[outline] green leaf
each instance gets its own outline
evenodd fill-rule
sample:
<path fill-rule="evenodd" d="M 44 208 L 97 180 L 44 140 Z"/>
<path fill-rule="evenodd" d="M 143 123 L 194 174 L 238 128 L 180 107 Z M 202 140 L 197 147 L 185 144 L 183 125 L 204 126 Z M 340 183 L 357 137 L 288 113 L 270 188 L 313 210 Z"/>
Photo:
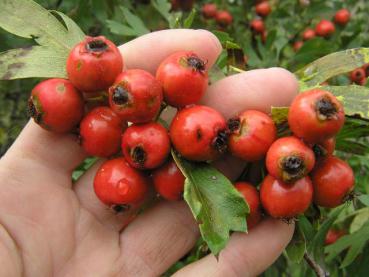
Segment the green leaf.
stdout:
<path fill-rule="evenodd" d="M 183 26 L 185 28 L 191 28 L 192 25 L 195 17 L 196 15 L 196 10 L 194 9 L 193 8 L 191 12 L 184 21 Z"/>
<path fill-rule="evenodd" d="M 358 198 L 362 203 L 368 207 L 369 207 L 369 195 L 361 195 L 359 196 L 358 197 Z"/>
<path fill-rule="evenodd" d="M 328 79 L 334 76 L 348 72 L 365 64 L 369 62 L 369 48 L 355 48 L 347 50 L 333 53 L 325 56 L 309 64 L 295 73 L 300 81 L 300 87 L 303 89 L 307 87 L 312 87 L 317 86 Z"/>
<path fill-rule="evenodd" d="M 169 1 L 165 0 L 153 0 L 151 2 L 153 6 L 163 17 L 165 19 L 168 21 L 171 16 L 170 12 L 171 8 L 171 4 Z"/>
<path fill-rule="evenodd" d="M 369 221 L 369 207 L 364 208 L 357 211 L 359 211 L 352 221 L 350 225 L 350 227 L 349 232 L 352 233 L 356 232 L 358 230 L 368 221 Z"/>
<path fill-rule="evenodd" d="M 73 171 L 72 176 L 72 181 L 73 183 L 77 181 L 84 173 L 96 163 L 99 159 L 100 158 L 94 157 L 88 157 Z"/>
<path fill-rule="evenodd" d="M 137 33 L 131 28 L 130 27 L 116 21 L 112 20 L 106 20 L 107 25 L 110 31 L 115 34 L 125 36 L 137 36 Z"/>
<path fill-rule="evenodd" d="M 63 13 L 58 11 L 50 11 L 51 13 L 56 15 L 60 17 L 65 24 L 67 28 L 68 32 L 68 43 L 70 44 L 70 48 L 72 48 L 79 42 L 84 40 L 85 36 L 86 36 L 80 28 L 73 20 Z"/>
<path fill-rule="evenodd" d="M 288 245 L 286 249 L 286 253 L 289 259 L 293 262 L 295 262 L 300 263 L 304 256 L 304 254 L 306 250 L 306 240 L 303 232 L 299 224 L 298 224 L 291 241 Z"/>
<path fill-rule="evenodd" d="M 122 6 L 120 7 L 123 12 L 123 14 L 128 24 L 136 34 L 138 36 L 140 36 L 149 33 L 150 31 L 145 25 L 141 19 L 137 16 L 132 13 L 126 8 Z"/>
<path fill-rule="evenodd" d="M 287 121 L 288 114 L 289 110 L 289 107 L 271 107 L 271 116 L 276 125 L 283 123 Z"/>
<path fill-rule="evenodd" d="M 174 159 L 186 178 L 185 185 L 184 198 L 188 204 L 194 216 L 198 222 L 203 239 L 206 241 L 213 254 L 216 255 L 225 247 L 230 237 L 230 232 L 233 231 L 247 232 L 246 217 L 249 212 L 249 208 L 244 199 L 227 178 L 209 164 L 203 163 L 192 163 L 182 159 L 173 152 L 172 153 Z"/>

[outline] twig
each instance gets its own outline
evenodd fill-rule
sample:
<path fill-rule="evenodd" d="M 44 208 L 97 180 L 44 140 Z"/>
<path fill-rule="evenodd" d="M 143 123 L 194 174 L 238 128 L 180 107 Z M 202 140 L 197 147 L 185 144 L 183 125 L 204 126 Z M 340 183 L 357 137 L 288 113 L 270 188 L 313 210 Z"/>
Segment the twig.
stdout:
<path fill-rule="evenodd" d="M 309 266 L 313 269 L 316 275 L 316 276 L 321 277 L 325 277 L 330 275 L 326 272 L 324 270 L 321 266 L 317 263 L 306 253 L 305 252 L 304 257 L 305 261 L 307 262 Z"/>

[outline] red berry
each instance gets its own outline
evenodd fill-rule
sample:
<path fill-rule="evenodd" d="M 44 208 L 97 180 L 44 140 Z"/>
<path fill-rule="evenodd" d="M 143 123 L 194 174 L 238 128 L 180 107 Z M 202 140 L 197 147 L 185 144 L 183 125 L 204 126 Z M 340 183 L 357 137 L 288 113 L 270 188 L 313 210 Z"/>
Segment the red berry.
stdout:
<path fill-rule="evenodd" d="M 350 166 L 345 162 L 334 156 L 330 156 L 321 162 L 317 164 L 317 167 L 313 171 L 311 175 L 314 186 L 314 202 L 319 206 L 332 208 L 338 206 L 343 203 L 348 199 L 350 193 L 353 189 L 355 180 L 354 178 L 354 174 Z"/>
<path fill-rule="evenodd" d="M 92 92 L 107 89 L 114 81 L 116 77 L 123 69 L 123 60 L 118 48 L 114 44 L 114 43 L 102 36 L 96 37 L 86 37 L 85 40 L 76 45 L 71 51 L 67 60 L 66 69 L 70 80 L 73 84 L 76 87 L 80 90 L 86 92 Z"/>
<path fill-rule="evenodd" d="M 216 13 L 216 18 L 215 18 L 218 25 L 224 28 L 225 28 L 232 24 L 233 18 L 231 14 L 227 11 L 223 10 L 221 10 Z"/>
<path fill-rule="evenodd" d="M 263 20 L 259 19 L 255 19 L 253 20 L 252 20 L 250 24 L 251 28 L 254 32 L 258 34 L 262 34 L 264 32 L 265 28 Z"/>
<path fill-rule="evenodd" d="M 237 182 L 234 186 L 242 195 L 248 204 L 250 209 L 250 213 L 247 217 L 247 221 L 248 229 L 250 229 L 256 226 L 260 221 L 262 216 L 261 213 L 261 208 L 259 192 L 257 190 L 252 184 L 245 182 Z"/>
<path fill-rule="evenodd" d="M 260 16 L 265 17 L 271 12 L 271 8 L 268 2 L 266 1 L 264 2 L 262 2 L 256 5 L 255 8 L 256 13 Z"/>
<path fill-rule="evenodd" d="M 31 95 L 28 101 L 28 109 L 30 116 L 32 116 L 35 122 L 45 129 L 54 132 L 63 133 L 71 131 L 81 121 L 84 111 L 84 102 L 82 96 L 74 87 L 70 81 L 63 79 L 49 79 L 41 82 L 33 88 Z"/>
<path fill-rule="evenodd" d="M 202 10 L 202 15 L 207 19 L 214 18 L 216 16 L 217 12 L 217 8 L 216 4 L 212 3 L 207 3 L 203 5 Z"/>
<path fill-rule="evenodd" d="M 209 107 L 197 105 L 185 108 L 179 111 L 174 118 L 170 127 L 170 138 L 176 150 L 184 157 L 190 160 L 199 161 L 210 161 L 216 159 L 227 150 L 227 123 L 223 116 L 217 111 Z"/>
<path fill-rule="evenodd" d="M 364 69 L 362 68 L 358 68 L 354 70 L 350 73 L 350 78 L 352 82 L 357 84 L 360 85 L 364 85 L 366 81 L 366 73 Z"/>
<path fill-rule="evenodd" d="M 336 97 L 329 92 L 321 89 L 313 89 L 299 94 L 292 102 L 289 110 L 288 119 L 289 126 L 294 135 L 303 139 L 310 143 L 315 143 L 334 136 L 338 133 L 344 124 L 345 118 L 343 107 L 341 103 L 336 98 Z"/>
<path fill-rule="evenodd" d="M 331 227 L 327 233 L 325 239 L 325 245 L 329 245 L 334 243 L 340 238 L 346 234 L 346 231 L 344 230 L 340 230 L 332 229 Z"/>
<path fill-rule="evenodd" d="M 108 157 L 116 153 L 120 150 L 121 135 L 123 130 L 127 127 L 127 123 L 122 121 L 109 107 L 96 107 L 86 115 L 81 122 L 80 127 L 80 131 L 81 143 L 86 153 L 92 156 Z"/>
<path fill-rule="evenodd" d="M 131 69 L 119 74 L 114 83 L 114 85 L 109 88 L 109 98 L 110 106 L 114 112 L 124 120 L 136 123 L 143 123 L 151 121 L 155 118 L 160 110 L 163 96 L 162 88 L 159 82 L 155 79 L 153 75 L 146 71 L 139 69 Z"/>
<path fill-rule="evenodd" d="M 295 52 L 300 51 L 298 50 L 302 47 L 304 43 L 301 41 L 296 41 L 295 43 L 294 41 L 293 48 Z"/>
<path fill-rule="evenodd" d="M 313 145 L 312 148 L 315 155 L 316 160 L 321 159 L 323 159 L 332 155 L 335 149 L 336 141 L 337 140 L 333 137 L 324 140 Z"/>
<path fill-rule="evenodd" d="M 315 37 L 316 35 L 315 31 L 313 29 L 309 28 L 304 31 L 302 36 L 305 41 L 309 40 Z"/>
<path fill-rule="evenodd" d="M 173 160 L 171 160 L 159 168 L 155 170 L 152 174 L 153 183 L 157 192 L 164 198 L 168 200 L 181 200 L 184 188 L 184 184 L 185 178 L 182 173 Z"/>
<path fill-rule="evenodd" d="M 338 10 L 335 15 L 334 18 L 335 23 L 339 24 L 340 25 L 345 25 L 349 22 L 350 18 L 350 13 L 347 9 L 343 8 L 345 9 Z"/>
<path fill-rule="evenodd" d="M 334 33 L 335 32 L 335 28 L 334 24 L 330 21 L 322 19 L 316 26 L 315 31 L 317 35 L 323 37 L 327 37 Z"/>
<path fill-rule="evenodd" d="M 94 179 L 94 189 L 97 196 L 101 201 L 107 205 L 131 205 L 144 200 L 146 194 L 148 190 L 149 180 L 144 174 L 129 166 L 123 157 L 111 160 L 105 161 L 101 166 L 97 172 Z"/>
<path fill-rule="evenodd" d="M 132 125 L 125 131 L 122 137 L 122 152 L 127 162 L 133 167 L 141 169 L 150 169 L 158 167 L 165 162 L 170 152 L 170 140 L 166 129 L 158 123 L 152 122 L 147 124 Z"/>
<path fill-rule="evenodd" d="M 314 152 L 298 138 L 292 136 L 290 137 L 284 137 L 276 140 L 270 147 L 267 153 L 266 158 L 266 166 L 269 173 L 272 176 L 287 183 L 293 182 L 307 175 L 313 168 L 315 163 L 315 159 Z"/>
<path fill-rule="evenodd" d="M 260 190 L 261 203 L 267 213 L 274 218 L 281 218 L 288 219 L 293 218 L 303 213 L 308 208 L 312 201 L 313 193 L 313 186 L 309 177 L 305 177 L 292 184 L 286 184 L 270 175 L 266 176 L 261 185 Z"/>
<path fill-rule="evenodd" d="M 160 81 L 163 86 L 164 92 L 164 98 L 167 103 L 168 104 L 175 107 L 183 107 L 187 105 L 197 103 L 202 97 L 207 89 L 208 79 L 208 74 L 206 70 L 206 64 L 194 53 L 190 51 L 181 51 L 173 54 L 166 58 L 159 66 L 156 73 L 156 78 Z"/>
<path fill-rule="evenodd" d="M 231 132 L 229 139 L 229 147 L 231 154 L 247 161 L 256 161 L 262 159 L 275 139 L 276 139 L 277 133 L 275 125 L 272 119 L 264 113 L 254 110 L 249 110 L 243 112 L 238 116 L 229 120 L 228 122 L 228 126 Z"/>

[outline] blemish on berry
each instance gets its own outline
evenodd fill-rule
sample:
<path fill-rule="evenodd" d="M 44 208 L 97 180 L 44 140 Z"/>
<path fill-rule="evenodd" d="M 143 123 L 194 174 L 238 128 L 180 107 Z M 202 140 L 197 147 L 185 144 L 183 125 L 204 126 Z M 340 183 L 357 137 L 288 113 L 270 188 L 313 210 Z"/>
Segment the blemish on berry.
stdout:
<path fill-rule="evenodd" d="M 196 131 L 196 138 L 199 142 L 202 138 L 202 132 L 200 128 L 199 127 Z"/>
<path fill-rule="evenodd" d="M 64 93 L 66 90 L 66 88 L 64 84 L 62 83 L 58 83 L 56 86 L 56 91 L 59 93 Z"/>

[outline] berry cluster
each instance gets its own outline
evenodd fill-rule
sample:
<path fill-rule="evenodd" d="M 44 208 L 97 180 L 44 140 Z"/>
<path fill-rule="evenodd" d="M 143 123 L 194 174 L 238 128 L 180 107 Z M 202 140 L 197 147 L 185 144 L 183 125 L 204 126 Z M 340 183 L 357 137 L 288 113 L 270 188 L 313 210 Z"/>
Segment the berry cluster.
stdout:
<path fill-rule="evenodd" d="M 247 162 L 253 162 L 265 159 L 268 174 L 260 185 L 260 197 L 257 188 L 245 181 L 234 184 L 249 204 L 251 212 L 247 220 L 250 226 L 255 226 L 262 216 L 262 206 L 269 215 L 278 218 L 292 218 L 304 212 L 312 202 L 324 207 L 334 207 L 344 202 L 353 188 L 354 180 L 352 170 L 344 161 L 332 156 L 335 146 L 334 137 L 344 124 L 344 112 L 341 104 L 331 93 L 318 89 L 306 91 L 295 98 L 290 108 L 288 122 L 293 136 L 277 138 L 277 129 L 271 116 L 256 110 L 246 110 L 227 120 L 217 111 L 212 108 L 198 104 L 208 86 L 207 64 L 191 51 L 174 52 L 160 63 L 155 76 L 141 69 L 124 69 L 124 63 L 118 48 L 103 36 L 87 38 L 76 46 L 69 55 L 66 66 L 69 80 L 51 79 L 41 82 L 33 89 L 29 102 L 29 110 L 35 121 L 47 130 L 62 133 L 78 130 L 81 144 L 87 154 L 110 159 L 104 162 L 97 172 L 94 181 L 95 193 L 102 202 L 117 211 L 142 202 L 148 193 L 151 183 L 162 197 L 168 200 L 181 200 L 184 184 L 184 176 L 170 156 L 171 146 L 183 158 L 196 162 L 209 162 L 219 159 L 227 152 Z M 166 104 L 178 109 L 168 130 L 156 121 Z"/>
<path fill-rule="evenodd" d="M 369 63 L 361 67 L 357 68 L 350 73 L 350 78 L 351 82 L 356 84 L 359 85 L 365 85 L 366 81 L 367 81 L 367 77 L 369 77 Z"/>
<path fill-rule="evenodd" d="M 226 28 L 231 25 L 233 21 L 233 17 L 229 11 L 225 10 L 218 10 L 217 5 L 214 3 L 207 3 L 202 6 L 202 14 L 203 16 L 206 20 L 215 19 L 216 23 L 222 28 Z"/>

